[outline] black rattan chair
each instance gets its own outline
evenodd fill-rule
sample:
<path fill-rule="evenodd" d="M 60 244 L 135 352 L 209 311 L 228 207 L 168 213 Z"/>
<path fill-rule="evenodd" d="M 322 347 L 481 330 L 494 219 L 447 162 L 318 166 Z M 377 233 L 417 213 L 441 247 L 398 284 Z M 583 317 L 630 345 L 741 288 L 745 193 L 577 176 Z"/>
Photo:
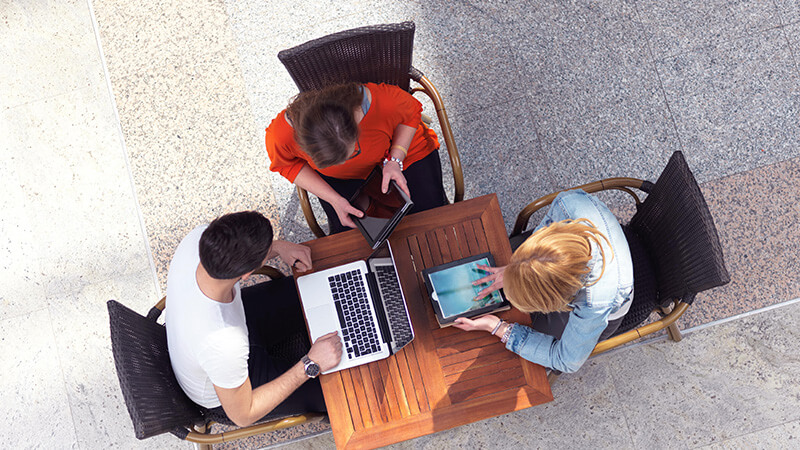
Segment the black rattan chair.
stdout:
<path fill-rule="evenodd" d="M 147 317 L 142 316 L 114 300 L 107 301 L 110 320 L 110 327 L 113 355 L 122 393 L 138 440 L 169 432 L 184 440 L 205 446 L 244 438 L 323 419 L 325 415 L 312 413 L 288 417 L 268 416 L 251 426 L 218 433 L 209 433 L 210 425 L 215 422 L 232 427 L 236 427 L 225 415 L 216 414 L 195 404 L 183 392 L 176 379 L 171 366 L 168 352 L 165 327 L 156 322 L 165 305 L 165 297 L 149 311 Z M 266 266 L 255 273 L 274 276 L 284 276 L 275 269 Z"/>
<path fill-rule="evenodd" d="M 628 224 L 622 226 L 631 250 L 634 269 L 634 296 L 632 305 L 614 336 L 597 344 L 591 355 L 597 354 L 666 328 L 671 339 L 679 342 L 681 334 L 674 322 L 693 304 L 697 293 L 729 283 L 730 277 L 725 267 L 718 234 L 704 197 L 682 154 L 680 151 L 674 153 L 656 183 L 630 178 L 611 178 L 577 187 L 589 193 L 612 189 L 621 190 L 630 194 L 636 202 L 637 211 Z M 520 212 L 511 235 L 512 247 L 518 246 L 533 230 L 522 233 L 532 213 L 552 202 L 558 193 L 553 193 L 531 203 Z M 662 315 L 660 320 L 640 326 L 655 311 Z M 647 193 L 647 198 L 642 203 L 632 188 Z"/>
<path fill-rule="evenodd" d="M 415 29 L 413 21 L 400 23 L 361 27 L 332 34 L 279 52 L 278 57 L 290 74 L 301 92 L 318 89 L 331 84 L 353 81 L 364 83 L 369 82 L 393 84 L 412 93 L 423 92 L 433 101 L 453 171 L 455 191 L 453 201 L 462 201 L 464 194 L 464 179 L 459 156 L 447 114 L 440 95 L 432 83 L 418 70 L 412 66 L 413 45 Z M 307 191 L 297 186 L 298 195 L 305 218 L 312 232 L 319 238 L 325 235 L 313 213 Z M 411 89 L 411 79 L 422 86 Z"/>

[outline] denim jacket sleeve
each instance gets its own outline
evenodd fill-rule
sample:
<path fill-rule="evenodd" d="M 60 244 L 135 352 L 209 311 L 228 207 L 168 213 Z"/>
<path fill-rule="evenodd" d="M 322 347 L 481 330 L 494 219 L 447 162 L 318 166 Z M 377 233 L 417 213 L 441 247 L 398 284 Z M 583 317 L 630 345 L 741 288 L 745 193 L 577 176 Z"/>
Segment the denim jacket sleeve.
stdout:
<path fill-rule="evenodd" d="M 560 339 L 538 332 L 526 326 L 517 324 L 513 328 L 506 344 L 507 349 L 516 353 L 527 360 L 568 374 L 577 371 L 590 355 L 600 336 L 607 326 L 611 308 L 600 309 L 587 307 L 583 305 L 576 305 L 569 316 L 568 322 Z"/>

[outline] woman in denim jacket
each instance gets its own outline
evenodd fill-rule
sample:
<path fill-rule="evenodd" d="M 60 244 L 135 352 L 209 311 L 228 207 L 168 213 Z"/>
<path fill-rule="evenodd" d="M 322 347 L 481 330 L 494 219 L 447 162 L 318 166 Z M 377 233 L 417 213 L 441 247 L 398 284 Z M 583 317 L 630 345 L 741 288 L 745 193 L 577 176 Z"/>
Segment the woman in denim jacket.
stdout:
<path fill-rule="evenodd" d="M 531 313 L 532 325 L 508 324 L 492 314 L 472 320 L 460 317 L 453 325 L 465 331 L 482 330 L 499 336 L 508 349 L 530 361 L 561 372 L 575 372 L 582 366 L 597 343 L 614 333 L 629 309 L 633 295 L 633 267 L 629 248 L 621 227 L 614 216 L 602 202 L 581 190 L 561 192 L 553 202 L 547 214 L 531 235 L 514 253 L 508 267 L 481 267 L 491 273 L 474 284 L 493 283 L 478 294 L 479 298 L 503 287 L 511 305 L 522 311 Z"/>

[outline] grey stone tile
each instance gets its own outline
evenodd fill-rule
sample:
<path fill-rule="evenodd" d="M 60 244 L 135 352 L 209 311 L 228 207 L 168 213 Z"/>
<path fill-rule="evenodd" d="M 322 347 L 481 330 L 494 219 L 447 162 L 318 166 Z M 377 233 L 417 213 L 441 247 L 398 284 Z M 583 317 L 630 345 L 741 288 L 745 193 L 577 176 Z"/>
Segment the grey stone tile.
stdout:
<path fill-rule="evenodd" d="M 799 126 L 795 118 L 800 108 L 800 94 L 796 88 L 798 80 L 795 62 L 780 29 L 775 29 L 718 45 L 704 48 L 656 62 L 670 107 L 690 165 L 701 182 L 748 170 L 796 156 L 800 149 L 798 144 Z"/>
<path fill-rule="evenodd" d="M 98 0 L 93 4 L 108 69 L 113 81 L 130 76 L 135 73 L 171 71 L 175 72 L 190 71 L 196 60 L 229 48 L 231 37 L 230 23 L 223 0 L 214 0 L 197 3 L 187 3 L 180 0 L 158 0 L 134 5 L 110 0 Z"/>
<path fill-rule="evenodd" d="M 540 149 L 535 126 L 530 113 L 530 106 L 526 96 L 511 101 L 451 118 L 455 139 L 458 147 L 465 179 L 465 199 L 492 193 L 497 193 L 507 230 L 511 231 L 518 212 L 529 202 L 554 190 L 554 180 L 549 167 L 546 163 L 547 158 Z"/>
<path fill-rule="evenodd" d="M 780 16 L 774 2 L 767 0 L 752 1 L 742 0 L 716 0 L 701 2 L 688 2 L 677 0 L 658 1 L 652 0 L 636 1 L 636 7 L 642 22 L 642 27 L 650 43 L 655 59 L 671 56 L 702 46 L 724 42 L 752 33 L 775 27 L 780 25 Z"/>
<path fill-rule="evenodd" d="M 680 148 L 654 68 L 648 61 L 645 41 L 631 6 L 623 2 L 604 2 L 588 6 L 568 5 L 548 5 L 537 12 L 537 17 L 520 26 L 518 32 L 524 52 L 519 52 L 519 66 L 525 79 L 521 86 L 529 91 L 531 108 L 546 159 L 545 163 L 557 179 L 557 188 L 562 189 L 613 176 L 630 176 L 649 179 L 659 174 L 669 153 Z"/>
<path fill-rule="evenodd" d="M 16 214 L 3 221 L 3 228 L 10 228 L 6 238 L 15 242 L 16 254 L 12 260 L 25 260 L 14 264 L 16 281 L 23 283 L 18 291 L 30 291 L 24 298 L 39 294 L 42 299 L 74 290 L 85 284 L 110 278 L 127 268 L 124 263 L 137 260 L 143 269 L 149 267 L 146 242 L 141 229 L 121 143 L 104 84 L 14 107 L 2 114 L 2 139 L 5 148 L 3 160 L 14 173 L 10 188 L 19 195 L 4 200 Z"/>
<path fill-rule="evenodd" d="M 783 24 L 795 24 L 800 22 L 800 4 L 793 0 L 774 0 L 777 6 L 781 16 L 781 20 Z"/>
<path fill-rule="evenodd" d="M 748 434 L 746 434 L 712 445 L 701 447 L 702 450 L 742 450 L 758 448 L 769 449 L 791 449 L 797 446 L 797 443 L 800 439 L 800 422 L 796 421 L 790 423 L 768 428 Z"/>
<path fill-rule="evenodd" d="M 645 446 L 659 448 L 695 447 L 717 443 L 779 424 L 797 421 L 800 413 L 796 406 L 800 388 L 795 381 L 800 373 L 800 363 L 796 357 L 798 350 L 798 333 L 796 325 L 800 319 L 800 304 L 795 304 L 702 330 L 688 335 L 679 343 L 668 341 L 657 342 L 593 359 L 610 367 L 619 403 L 625 412 L 625 419 L 637 448 Z"/>
<path fill-rule="evenodd" d="M 103 283 L 88 285 L 73 295 L 68 295 L 53 301 L 50 309 L 54 332 L 58 337 L 54 347 L 59 356 L 71 411 L 75 419 L 75 428 L 80 448 L 185 448 L 187 444 L 168 433 L 142 441 L 135 438 L 132 424 L 120 390 L 111 350 L 108 315 L 105 303 L 110 299 L 115 299 L 143 315 L 159 299 L 149 267 L 143 271 L 126 275 L 120 275 Z"/>
<path fill-rule="evenodd" d="M 56 345 L 57 341 L 53 331 L 50 314 L 47 309 L 41 309 L 28 314 L 0 321 L 0 366 L 4 375 L 0 378 L 0 401 L 4 405 L 6 422 L 0 434 L 4 441 L 14 446 L 26 446 L 46 448 L 78 448 L 74 419 L 65 390 L 63 374 Z"/>
<path fill-rule="evenodd" d="M 5 110 L 13 106 L 83 88 L 98 83 L 105 83 L 87 3 L 79 0 L 64 1 L 34 2 L 4 2 L 0 12 L 0 62 L 0 93 L 0 110 Z"/>

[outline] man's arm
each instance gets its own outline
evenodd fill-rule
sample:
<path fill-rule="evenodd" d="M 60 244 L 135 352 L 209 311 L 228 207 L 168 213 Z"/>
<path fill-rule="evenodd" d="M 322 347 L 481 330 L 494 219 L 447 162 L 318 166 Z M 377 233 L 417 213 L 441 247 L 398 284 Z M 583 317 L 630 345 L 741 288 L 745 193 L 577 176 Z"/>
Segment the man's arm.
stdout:
<path fill-rule="evenodd" d="M 287 398 L 309 378 L 305 374 L 303 364 L 299 361 L 286 372 L 277 378 L 252 390 L 249 376 L 242 385 L 236 388 L 229 389 L 213 386 L 227 416 L 237 425 L 241 427 L 248 426 L 266 415 Z M 312 346 L 308 354 L 309 358 L 318 364 L 323 372 L 331 369 L 338 365 L 342 354 L 342 344 L 337 332 L 332 332 L 320 337 Z"/>

